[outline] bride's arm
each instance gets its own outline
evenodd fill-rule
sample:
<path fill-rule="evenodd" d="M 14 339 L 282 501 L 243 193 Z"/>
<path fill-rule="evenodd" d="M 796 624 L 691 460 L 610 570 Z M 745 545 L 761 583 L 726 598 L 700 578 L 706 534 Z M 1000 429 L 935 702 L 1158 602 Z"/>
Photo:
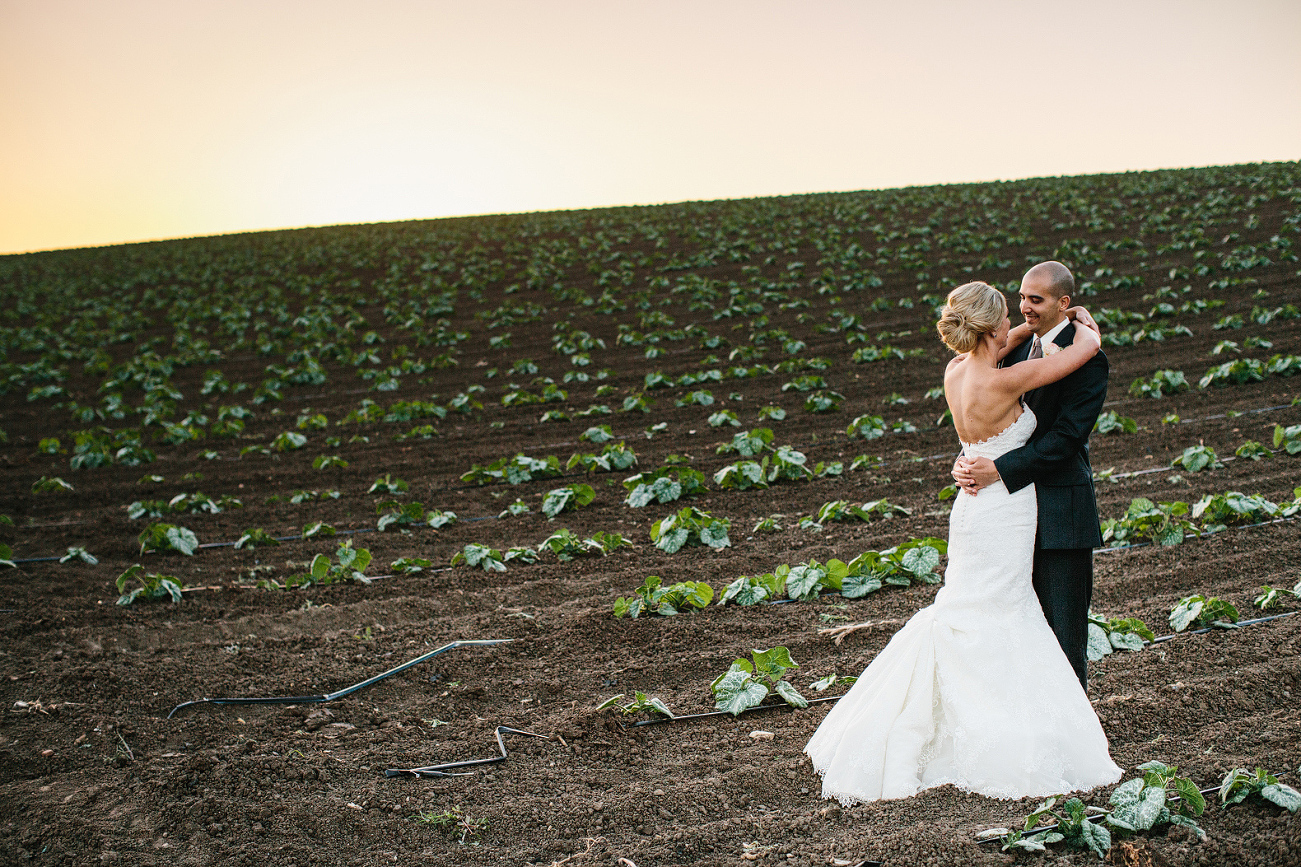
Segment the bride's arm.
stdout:
<path fill-rule="evenodd" d="M 1070 308 L 1071 317 L 1076 323 L 1075 336 L 1072 344 L 1042 358 L 1032 359 L 999 370 L 1001 386 L 1019 395 L 1059 380 L 1084 366 L 1100 350 L 1100 331 L 1098 325 L 1084 308 Z"/>
<path fill-rule="evenodd" d="M 1007 343 L 1004 348 L 999 352 L 996 360 L 1001 362 L 1010 352 L 1022 343 L 1029 339 L 1033 333 L 1028 324 L 1023 323 L 1009 330 Z"/>

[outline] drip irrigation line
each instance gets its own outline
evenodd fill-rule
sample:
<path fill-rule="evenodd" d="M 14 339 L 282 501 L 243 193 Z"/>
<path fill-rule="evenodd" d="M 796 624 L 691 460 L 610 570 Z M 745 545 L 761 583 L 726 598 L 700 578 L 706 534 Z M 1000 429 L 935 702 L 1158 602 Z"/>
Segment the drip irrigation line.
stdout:
<path fill-rule="evenodd" d="M 407 776 L 418 778 L 431 778 L 469 775 L 473 772 L 455 772 L 453 769 L 495 764 L 504 762 L 508 756 L 504 741 L 504 734 L 515 734 L 548 740 L 552 737 L 502 725 L 495 730 L 500 756 L 483 759 L 474 759 L 406 769 L 390 768 L 385 770 L 384 775 L 389 778 Z"/>
<path fill-rule="evenodd" d="M 1176 633 L 1158 637 L 1150 641 L 1145 641 L 1144 645 L 1153 645 L 1170 641 L 1183 635 L 1191 635 L 1202 634 L 1227 628 L 1220 626 L 1210 626 L 1180 633 Z M 1228 627 L 1230 629 L 1267 622 L 1295 615 L 1296 611 L 1238 622 Z"/>
<path fill-rule="evenodd" d="M 723 716 L 737 716 L 728 711 L 714 711 L 704 713 L 685 715 L 677 715 L 670 717 L 659 717 L 639 721 L 623 727 L 625 728 L 643 727 Z M 784 703 L 774 703 L 765 705 L 758 705 L 748 709 L 743 713 L 749 713 L 753 711 L 768 710 L 783 708 L 789 709 L 794 706 Z M 837 701 L 844 696 L 833 696 L 806 700 L 809 705 Z"/>
<path fill-rule="evenodd" d="M 204 704 L 224 705 L 283 704 L 305 704 L 330 702 L 363 689 L 448 651 L 465 646 L 486 646 L 515 641 L 514 639 L 487 639 L 454 641 L 402 664 L 348 687 L 331 693 L 306 696 L 205 698 L 179 704 L 168 714 L 167 719 L 171 719 L 178 711 L 192 706 Z"/>

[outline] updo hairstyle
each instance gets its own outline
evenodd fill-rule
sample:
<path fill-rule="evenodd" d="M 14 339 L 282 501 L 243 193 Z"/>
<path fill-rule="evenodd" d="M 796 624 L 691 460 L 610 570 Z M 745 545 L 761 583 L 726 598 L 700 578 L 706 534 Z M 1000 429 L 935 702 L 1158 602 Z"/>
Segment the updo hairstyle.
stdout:
<path fill-rule="evenodd" d="M 958 353 L 969 353 L 977 346 L 982 335 L 996 332 L 1007 314 L 1007 303 L 1001 292 L 985 282 L 976 281 L 959 286 L 950 292 L 936 327 L 942 340 L 949 348 Z"/>

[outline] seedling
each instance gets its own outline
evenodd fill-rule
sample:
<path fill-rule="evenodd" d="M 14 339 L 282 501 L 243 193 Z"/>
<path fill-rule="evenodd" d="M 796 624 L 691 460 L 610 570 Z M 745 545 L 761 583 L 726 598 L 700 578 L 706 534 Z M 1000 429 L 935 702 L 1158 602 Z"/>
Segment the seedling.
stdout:
<path fill-rule="evenodd" d="M 548 518 L 552 518 L 564 511 L 575 510 L 592 502 L 595 496 L 593 488 L 585 484 L 577 484 L 551 490 L 543 497 L 542 511 Z"/>
<path fill-rule="evenodd" d="M 1146 643 L 1153 640 L 1155 635 L 1140 618 L 1107 618 L 1090 613 L 1088 619 L 1086 653 L 1089 661 L 1096 661 L 1117 650 L 1141 651 Z"/>
<path fill-rule="evenodd" d="M 1225 776 L 1220 786 L 1219 795 L 1221 802 L 1224 807 L 1240 803 L 1249 797 L 1253 796 L 1269 802 L 1296 814 L 1301 807 L 1301 794 L 1295 789 L 1278 781 L 1277 777 L 1258 767 L 1253 774 L 1242 768 L 1235 768 Z"/>
<path fill-rule="evenodd" d="M 59 559 L 59 563 L 67 563 L 73 560 L 77 560 L 92 566 L 98 564 L 98 559 L 92 555 L 82 546 L 71 546 L 67 548 L 67 553 Z"/>
<path fill-rule="evenodd" d="M 58 477 L 47 477 L 43 476 L 32 485 L 32 493 L 44 493 L 51 492 L 74 491 L 73 486 Z"/>
<path fill-rule="evenodd" d="M 648 576 L 632 596 L 617 598 L 613 609 L 616 619 L 626 616 L 635 619 L 645 612 L 665 616 L 672 616 L 690 608 L 702 609 L 708 606 L 714 597 L 714 591 L 707 583 L 690 581 L 681 582 L 665 587 L 660 576 Z"/>
<path fill-rule="evenodd" d="M 715 517 L 689 506 L 651 525 L 650 536 L 656 547 L 670 554 L 675 553 L 685 546 L 696 545 L 706 545 L 712 548 L 720 549 L 731 545 L 728 535 L 730 523 L 727 519 Z"/>
<path fill-rule="evenodd" d="M 234 545 L 235 549 L 253 548 L 261 546 L 277 546 L 281 543 L 261 528 L 247 528 Z"/>
<path fill-rule="evenodd" d="M 674 714 L 662 700 L 641 692 L 635 692 L 633 700 L 620 704 L 620 700 L 625 698 L 624 694 L 615 695 L 598 705 L 596 709 L 598 711 L 609 709 L 615 710 L 625 717 L 643 712 L 649 712 L 661 714 L 671 719 L 675 718 Z"/>
<path fill-rule="evenodd" d="M 505 562 L 500 551 L 492 548 L 471 543 L 464 546 L 463 550 L 452 557 L 450 565 L 455 566 L 463 563 L 471 567 L 478 567 L 485 571 L 506 572 Z"/>
<path fill-rule="evenodd" d="M 199 546 L 196 535 L 187 528 L 165 523 L 149 524 L 138 536 L 142 554 L 151 550 L 157 552 L 174 551 L 190 557 Z"/>
<path fill-rule="evenodd" d="M 1217 597 L 1205 597 L 1201 595 L 1192 595 L 1177 602 L 1170 612 L 1169 621 L 1171 628 L 1176 632 L 1181 632 L 1190 627 L 1199 628 L 1207 626 L 1215 626 L 1223 628 L 1233 628 L 1239 618 L 1238 610 L 1230 603 Z"/>
<path fill-rule="evenodd" d="M 1190 472 L 1199 472 L 1205 468 L 1219 469 L 1225 466 L 1219 460 L 1217 454 L 1210 446 L 1198 445 L 1186 448 L 1181 455 L 1175 458 L 1171 463 L 1171 467 L 1181 467 Z"/>
<path fill-rule="evenodd" d="M 1094 431 L 1101 434 L 1135 433 L 1138 429 L 1138 425 L 1134 419 L 1122 416 L 1114 411 L 1108 411 L 1099 416 L 1094 427 Z"/>
<path fill-rule="evenodd" d="M 135 564 L 123 572 L 116 580 L 116 587 L 120 595 L 117 601 L 117 605 L 132 605 L 137 598 L 153 599 L 170 597 L 173 603 L 179 603 L 182 599 L 182 589 L 177 579 L 171 576 L 150 573 L 146 573 L 141 565 Z M 141 586 L 129 591 L 125 589 L 133 580 L 138 581 Z"/>
<path fill-rule="evenodd" d="M 715 697 L 715 706 L 717 710 L 730 712 L 735 716 L 762 703 L 772 689 L 792 707 L 803 708 L 808 706 L 807 700 L 788 682 L 783 679 L 787 672 L 799 666 L 791 659 L 788 649 L 782 645 L 768 650 L 754 650 L 752 654 L 753 664 L 747 659 L 736 659 L 728 670 L 711 683 L 710 688 Z"/>

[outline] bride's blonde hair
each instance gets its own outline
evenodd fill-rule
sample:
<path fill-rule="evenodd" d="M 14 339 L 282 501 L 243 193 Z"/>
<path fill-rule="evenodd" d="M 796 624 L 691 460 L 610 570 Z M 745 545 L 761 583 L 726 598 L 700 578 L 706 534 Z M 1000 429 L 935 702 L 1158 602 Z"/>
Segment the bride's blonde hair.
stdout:
<path fill-rule="evenodd" d="M 996 332 L 1007 314 L 1007 302 L 1001 292 L 984 282 L 976 281 L 955 288 L 948 295 L 937 326 L 940 337 L 949 348 L 958 353 L 970 352 L 976 347 L 982 334 Z"/>

